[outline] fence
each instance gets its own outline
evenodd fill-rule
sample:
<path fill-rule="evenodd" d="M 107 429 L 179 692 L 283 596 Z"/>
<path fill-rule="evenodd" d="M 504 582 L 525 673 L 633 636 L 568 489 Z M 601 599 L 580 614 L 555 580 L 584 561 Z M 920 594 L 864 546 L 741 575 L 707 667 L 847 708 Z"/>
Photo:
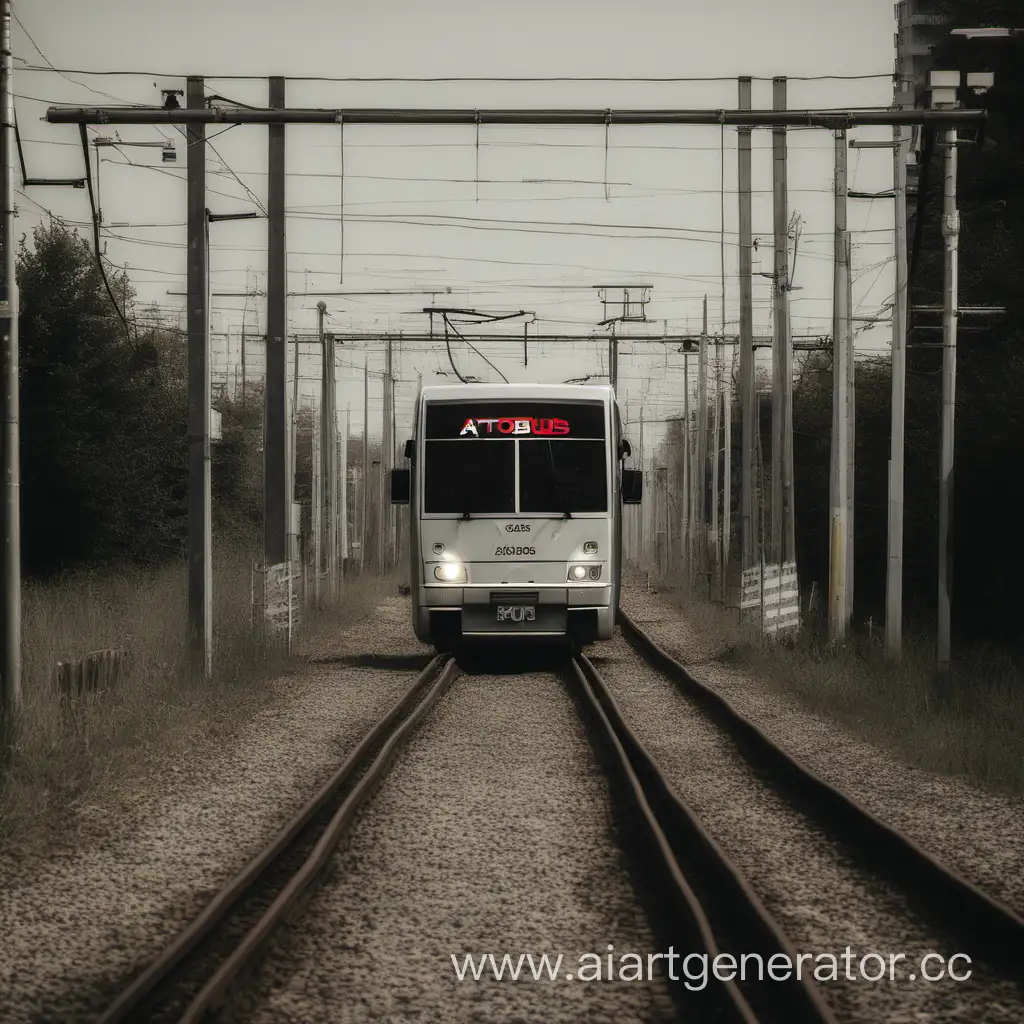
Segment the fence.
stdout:
<path fill-rule="evenodd" d="M 62 700 L 78 699 L 116 687 L 127 666 L 128 655 L 126 649 L 116 648 L 88 653 L 80 659 L 58 662 L 55 669 L 55 678 Z"/>

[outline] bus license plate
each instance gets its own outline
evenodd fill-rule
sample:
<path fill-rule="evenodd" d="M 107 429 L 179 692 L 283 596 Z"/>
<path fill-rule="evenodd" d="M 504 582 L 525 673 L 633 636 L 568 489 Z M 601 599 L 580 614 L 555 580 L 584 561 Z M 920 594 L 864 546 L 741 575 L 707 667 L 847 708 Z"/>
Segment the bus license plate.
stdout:
<path fill-rule="evenodd" d="M 519 622 L 530 622 L 535 621 L 536 616 L 535 606 L 517 605 L 497 605 L 497 621 L 502 622 L 506 621 Z"/>

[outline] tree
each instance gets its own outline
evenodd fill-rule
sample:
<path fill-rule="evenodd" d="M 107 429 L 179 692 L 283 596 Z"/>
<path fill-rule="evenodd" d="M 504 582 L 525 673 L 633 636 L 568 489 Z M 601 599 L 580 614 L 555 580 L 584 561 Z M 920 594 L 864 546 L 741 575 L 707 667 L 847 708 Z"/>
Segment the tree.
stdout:
<path fill-rule="evenodd" d="M 96 260 L 85 241 L 58 220 L 35 229 L 32 248 L 22 240 L 17 269 L 20 292 L 22 514 L 23 560 L 26 572 L 47 574 L 91 560 L 125 558 L 143 562 L 160 560 L 182 549 L 187 474 L 183 382 L 160 373 L 160 337 L 130 338 L 106 291 Z M 130 301 L 131 291 L 125 274 L 112 279 L 112 291 Z"/>

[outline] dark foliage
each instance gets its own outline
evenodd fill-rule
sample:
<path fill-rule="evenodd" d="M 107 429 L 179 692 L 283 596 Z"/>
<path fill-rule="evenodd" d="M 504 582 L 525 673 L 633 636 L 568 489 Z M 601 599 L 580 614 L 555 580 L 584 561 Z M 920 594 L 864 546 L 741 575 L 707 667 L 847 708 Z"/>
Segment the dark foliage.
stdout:
<path fill-rule="evenodd" d="M 17 269 L 20 292 L 22 515 L 23 563 L 26 574 L 44 576 L 86 564 L 119 560 L 152 565 L 184 552 L 187 516 L 186 378 L 183 339 L 154 329 L 129 337 L 106 292 L 95 258 L 85 240 L 57 220 L 35 230 L 32 247 L 22 244 Z M 260 415 L 258 396 L 244 417 L 224 404 L 225 444 L 214 450 L 215 509 L 219 523 L 234 523 L 253 517 L 251 458 L 253 432 L 249 420 Z M 130 309 L 132 293 L 125 275 L 114 275 L 111 282 L 115 296 Z"/>
<path fill-rule="evenodd" d="M 995 70 L 996 86 L 988 99 L 990 118 L 982 143 L 959 147 L 959 205 L 961 213 L 959 300 L 962 306 L 1006 306 L 1006 316 L 990 320 L 964 317 L 960 320 L 956 382 L 954 554 L 954 628 L 960 635 L 1019 641 L 1020 584 L 1024 577 L 1024 549 L 1018 542 L 1019 476 L 1024 463 L 1024 250 L 1024 41 L 1019 39 L 964 52 L 965 70 Z M 939 341 L 940 333 L 920 329 L 939 320 L 922 315 L 912 318 L 907 379 L 904 596 L 908 617 L 923 616 L 930 625 L 937 599 L 939 417 L 941 405 L 941 349 L 918 347 Z M 886 559 L 886 516 L 891 380 L 888 360 L 857 364 L 855 561 L 857 620 L 883 614 Z M 804 580 L 827 581 L 828 460 L 831 417 L 831 365 L 827 358 L 805 364 L 794 401 L 799 556 Z M 940 305 L 942 300 L 942 149 L 926 143 L 918 212 L 922 240 L 912 270 L 911 305 Z M 957 25 L 1022 25 L 1020 3 L 946 3 Z"/>

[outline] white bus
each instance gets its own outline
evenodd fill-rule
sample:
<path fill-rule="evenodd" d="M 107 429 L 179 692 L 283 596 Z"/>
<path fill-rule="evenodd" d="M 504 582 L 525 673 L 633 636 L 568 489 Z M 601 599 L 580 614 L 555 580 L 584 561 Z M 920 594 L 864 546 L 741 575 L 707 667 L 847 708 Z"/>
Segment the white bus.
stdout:
<path fill-rule="evenodd" d="M 579 645 L 612 636 L 620 591 L 622 502 L 639 503 L 643 480 L 640 471 L 622 469 L 622 460 L 630 455 L 613 389 L 607 386 L 467 384 L 422 387 L 416 402 L 414 437 L 404 448 L 412 467 L 391 472 L 392 503 L 409 503 L 412 616 L 417 639 L 449 651 L 461 641 L 516 636 L 524 639 L 561 637 Z"/>

